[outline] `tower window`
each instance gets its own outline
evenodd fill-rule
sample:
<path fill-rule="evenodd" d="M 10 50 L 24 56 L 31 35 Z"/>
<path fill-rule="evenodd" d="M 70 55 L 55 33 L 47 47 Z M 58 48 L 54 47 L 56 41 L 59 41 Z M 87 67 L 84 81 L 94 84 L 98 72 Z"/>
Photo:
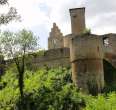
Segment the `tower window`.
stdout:
<path fill-rule="evenodd" d="M 103 40 L 104 47 L 105 46 L 109 46 L 109 38 L 107 37 L 106 36 Z"/>
<path fill-rule="evenodd" d="M 73 18 L 76 18 L 78 16 L 74 15 L 73 14 Z"/>

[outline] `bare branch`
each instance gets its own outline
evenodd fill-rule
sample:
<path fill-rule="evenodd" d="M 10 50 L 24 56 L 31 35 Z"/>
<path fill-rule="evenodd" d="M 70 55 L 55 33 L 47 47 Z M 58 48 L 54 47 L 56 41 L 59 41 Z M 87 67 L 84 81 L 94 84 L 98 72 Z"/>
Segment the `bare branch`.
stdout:
<path fill-rule="evenodd" d="M 0 25 L 4 24 L 8 24 L 10 21 L 17 20 L 15 21 L 19 20 L 20 22 L 20 15 L 18 15 L 17 10 L 13 7 L 12 6 L 7 14 L 1 14 L 0 19 Z"/>
<path fill-rule="evenodd" d="M 0 4 L 3 5 L 8 3 L 8 0 L 0 0 Z"/>

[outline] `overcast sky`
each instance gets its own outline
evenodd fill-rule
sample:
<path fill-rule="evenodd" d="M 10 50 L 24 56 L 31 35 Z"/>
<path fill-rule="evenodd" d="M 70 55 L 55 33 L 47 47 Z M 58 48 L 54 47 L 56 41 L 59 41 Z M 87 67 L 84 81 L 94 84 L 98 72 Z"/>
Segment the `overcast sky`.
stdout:
<path fill-rule="evenodd" d="M 35 34 L 36 35 L 40 37 L 40 44 L 42 48 L 47 48 L 47 39 L 53 23 L 54 21 L 58 25 L 64 35 L 71 33 L 70 18 L 69 13 L 69 9 L 71 8 L 86 7 L 86 27 L 91 29 L 92 33 L 98 34 L 111 33 L 116 33 L 116 0 L 8 0 L 10 1 L 10 5 L 16 7 L 18 12 L 21 16 L 22 22 L 12 22 L 6 26 L 1 26 L 0 29 L 5 30 L 7 29 L 11 31 L 15 31 L 25 28 L 33 31 Z M 7 12 L 7 8 L 9 7 L 0 7 L 0 13 L 3 12 Z"/>

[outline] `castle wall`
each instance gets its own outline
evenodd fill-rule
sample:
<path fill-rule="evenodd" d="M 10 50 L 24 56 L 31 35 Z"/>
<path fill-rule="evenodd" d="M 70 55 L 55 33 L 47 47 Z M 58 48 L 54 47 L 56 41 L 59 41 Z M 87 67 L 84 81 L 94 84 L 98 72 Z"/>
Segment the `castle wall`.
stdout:
<path fill-rule="evenodd" d="M 33 63 L 32 61 L 33 66 L 35 66 L 35 68 L 40 68 L 46 66 L 50 68 L 57 67 L 69 67 L 70 65 L 70 57 L 69 59 L 70 55 L 69 48 L 59 48 L 57 49 L 52 49 L 45 52 L 44 56 L 38 57 L 33 59 Z"/>
<path fill-rule="evenodd" d="M 114 53 L 116 56 L 116 34 L 109 34 L 109 44 L 113 51 L 113 55 Z"/>
<path fill-rule="evenodd" d="M 73 34 L 69 34 L 65 36 L 63 40 L 64 40 L 64 47 L 69 48 L 70 48 L 70 43 L 71 39 L 73 36 Z"/>
<path fill-rule="evenodd" d="M 104 59 L 105 59 L 112 64 L 112 67 L 113 65 L 116 69 L 116 34 L 108 34 L 101 36 L 104 38 L 102 39 L 107 39 L 107 45 L 104 44 Z"/>
<path fill-rule="evenodd" d="M 88 91 L 90 86 L 90 85 L 87 84 L 93 84 L 94 87 L 97 86 L 96 88 L 99 91 L 103 88 L 104 84 L 104 78 L 103 63 L 103 59 L 104 55 L 103 50 L 103 44 L 102 40 L 99 36 L 93 35 L 87 35 L 85 36 L 76 36 L 71 39 L 70 50 L 70 55 L 72 66 L 72 78 L 74 82 L 78 87 L 83 89 L 84 91 Z"/>
<path fill-rule="evenodd" d="M 70 52 L 71 56 L 71 61 L 79 59 L 86 59 L 84 58 L 92 59 L 96 58 L 97 59 L 102 58 L 104 57 L 103 50 L 103 45 L 102 38 L 99 37 L 101 36 L 93 35 L 88 35 L 84 36 L 77 36 L 72 38 L 71 41 L 71 54 Z"/>

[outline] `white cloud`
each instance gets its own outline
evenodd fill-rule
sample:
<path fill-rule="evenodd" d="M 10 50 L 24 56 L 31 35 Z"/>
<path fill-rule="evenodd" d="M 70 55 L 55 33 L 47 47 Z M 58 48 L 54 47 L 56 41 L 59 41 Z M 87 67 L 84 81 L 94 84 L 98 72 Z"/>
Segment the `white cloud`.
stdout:
<path fill-rule="evenodd" d="M 64 34 L 64 35 L 70 33 L 70 21 L 69 8 L 73 8 L 83 6 L 81 7 L 85 6 L 86 8 L 86 23 L 87 27 L 91 28 L 93 33 L 103 34 L 111 31 L 111 32 L 115 32 L 116 24 L 115 26 L 116 20 L 116 11 L 115 13 L 116 7 L 116 1 L 112 0 L 89 0 L 88 1 L 84 0 L 9 0 L 11 5 L 17 8 L 18 12 L 21 16 L 22 18 L 22 22 L 20 23 L 13 22 L 6 26 L 3 26 L 0 28 L 5 29 L 14 30 L 12 31 L 18 30 L 22 28 L 26 28 L 31 30 L 40 37 L 40 45 L 45 48 L 47 47 L 47 39 L 49 35 L 49 32 L 52 26 L 52 22 L 56 22 L 59 27 Z M 1 8 L 3 9 L 1 10 L 7 10 L 5 9 Z"/>

